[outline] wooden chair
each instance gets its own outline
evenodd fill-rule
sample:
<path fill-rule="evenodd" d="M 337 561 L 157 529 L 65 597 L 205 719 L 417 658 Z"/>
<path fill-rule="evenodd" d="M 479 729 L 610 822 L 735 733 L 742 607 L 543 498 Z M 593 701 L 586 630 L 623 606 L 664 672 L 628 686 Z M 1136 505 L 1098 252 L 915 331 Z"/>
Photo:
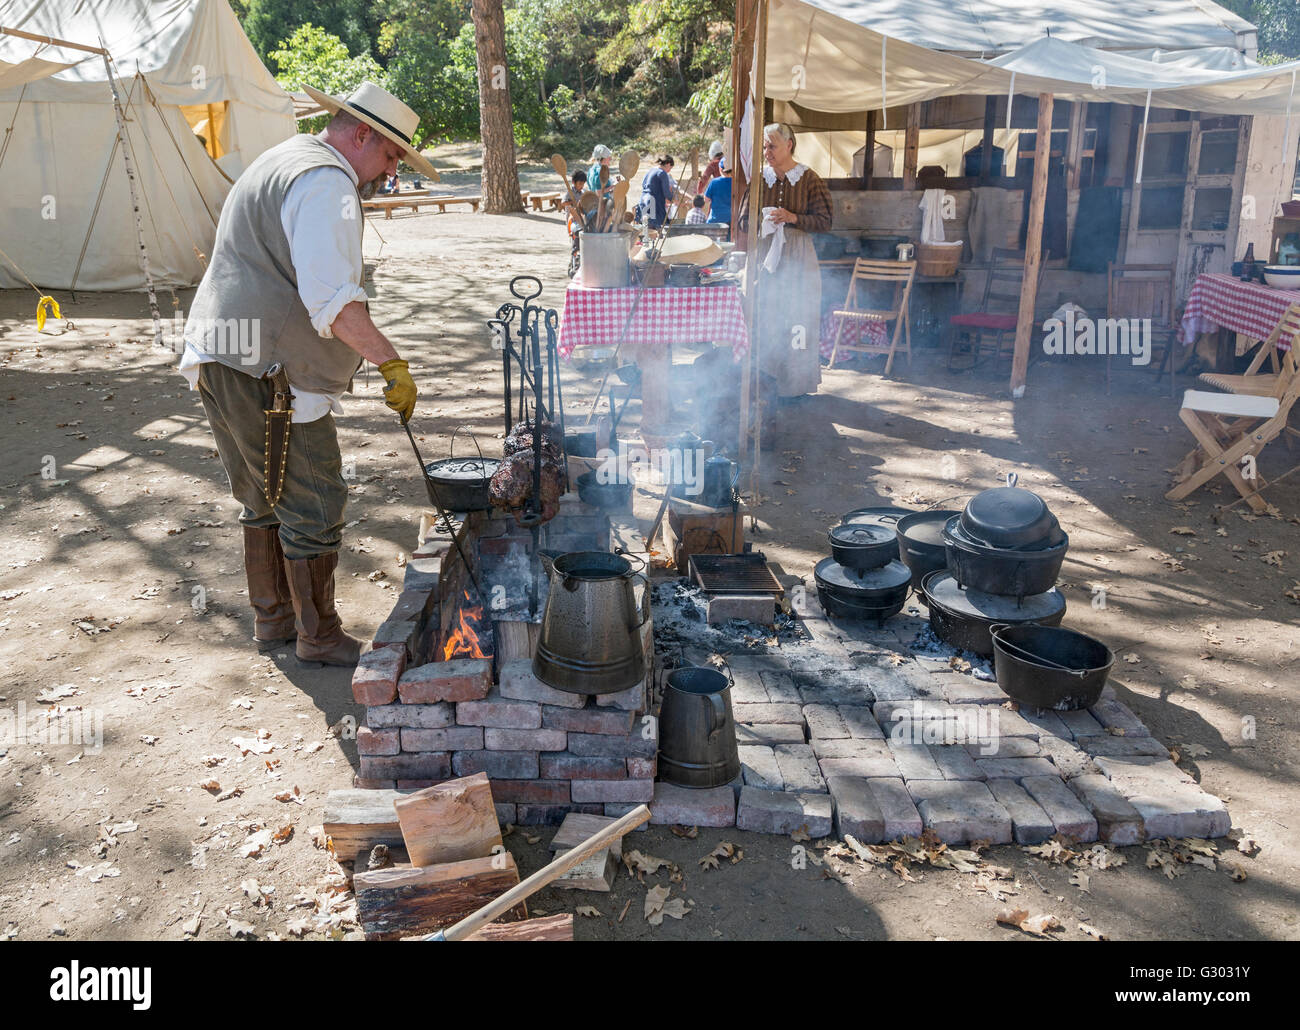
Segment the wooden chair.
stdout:
<path fill-rule="evenodd" d="M 1251 480 L 1244 477 L 1241 462 L 1248 457 L 1256 458 L 1267 444 L 1283 432 L 1296 433 L 1287 426 L 1291 410 L 1300 395 L 1300 377 L 1293 357 L 1288 375 L 1285 362 L 1278 378 L 1279 391 L 1276 395 L 1230 394 L 1190 390 L 1185 392 L 1180 418 L 1196 438 L 1199 445 L 1184 458 L 1181 469 L 1186 475 L 1164 496 L 1171 500 L 1180 500 L 1219 474 L 1223 474 L 1254 510 L 1263 511 L 1267 506 L 1259 491 L 1267 484 L 1257 473 Z"/>
<path fill-rule="evenodd" d="M 890 373 L 896 352 L 905 352 L 910 368 L 910 350 L 909 302 L 916 269 L 916 261 L 871 260 L 858 258 L 855 262 L 843 308 L 831 312 L 837 323 L 828 367 L 833 367 L 839 349 L 867 353 L 885 353 L 882 348 L 843 341 L 844 329 L 849 322 L 878 321 L 886 324 L 894 322 L 884 374 Z M 860 283 L 888 283 L 890 297 L 887 307 L 875 308 L 860 306 L 857 289 Z M 863 292 L 869 294 L 872 288 L 868 285 Z M 864 298 L 862 303 L 870 303 L 870 298 Z"/>
<path fill-rule="evenodd" d="M 971 365 L 961 366 L 961 370 L 974 368 L 979 362 L 983 340 L 990 334 L 994 339 L 993 358 L 995 364 L 1002 355 L 1004 338 L 1010 337 L 1013 354 L 1024 271 L 1024 254 L 1018 251 L 1004 248 L 993 248 L 992 262 L 987 272 L 982 297 L 977 310 L 952 316 L 949 320 L 949 344 L 948 369 L 959 370 L 954 361 L 958 352 L 958 343 L 963 338 L 971 341 Z"/>
<path fill-rule="evenodd" d="M 1198 377 L 1199 382 L 1230 394 L 1280 397 L 1285 390 L 1285 380 L 1295 376 L 1297 372 L 1297 350 L 1300 346 L 1300 301 L 1289 306 L 1267 340 L 1263 341 L 1244 374 L 1229 374 L 1213 372 L 1202 373 Z M 1289 343 L 1290 349 L 1279 354 L 1277 347 L 1279 342 Z M 1266 361 L 1271 363 L 1272 373 L 1260 372 Z"/>
<path fill-rule="evenodd" d="M 1152 350 L 1158 338 L 1163 344 L 1160 362 L 1156 367 L 1157 382 L 1167 365 L 1170 373 L 1170 397 L 1174 396 L 1175 380 L 1173 364 L 1173 355 L 1176 344 L 1178 322 L 1174 317 L 1174 269 L 1172 265 L 1146 264 L 1119 264 L 1107 262 L 1107 319 L 1138 319 L 1150 321 Z M 1106 364 L 1106 390 L 1110 393 L 1112 356 L 1108 352 Z"/>

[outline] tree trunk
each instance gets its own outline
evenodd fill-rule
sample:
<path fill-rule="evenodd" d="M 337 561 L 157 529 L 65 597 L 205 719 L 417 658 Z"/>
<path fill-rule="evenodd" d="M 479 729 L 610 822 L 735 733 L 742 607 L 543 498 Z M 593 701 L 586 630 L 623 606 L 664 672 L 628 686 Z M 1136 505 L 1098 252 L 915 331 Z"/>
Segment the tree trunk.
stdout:
<path fill-rule="evenodd" d="M 513 132 L 512 108 L 507 67 L 502 0 L 472 0 L 472 14 L 475 30 L 480 107 L 481 140 L 483 147 L 482 191 L 484 212 L 491 214 L 502 214 L 522 211 Z"/>

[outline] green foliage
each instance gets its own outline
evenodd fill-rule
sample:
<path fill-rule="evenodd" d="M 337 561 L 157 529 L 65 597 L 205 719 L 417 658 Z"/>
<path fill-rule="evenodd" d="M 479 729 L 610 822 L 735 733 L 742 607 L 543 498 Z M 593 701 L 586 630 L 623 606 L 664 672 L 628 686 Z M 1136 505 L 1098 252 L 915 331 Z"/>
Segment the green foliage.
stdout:
<path fill-rule="evenodd" d="M 1259 58 L 1262 63 L 1275 63 L 1300 59 L 1300 5 L 1294 0 L 1218 0 L 1235 13 L 1256 25 L 1259 31 Z"/>
<path fill-rule="evenodd" d="M 300 26 L 307 24 L 318 26 L 341 40 L 350 53 L 377 56 L 374 46 L 379 29 L 379 19 L 374 5 L 366 0 L 243 0 L 235 8 L 247 35 L 260 56 L 274 74 L 285 70 L 274 55 Z"/>
<path fill-rule="evenodd" d="M 387 88 L 386 73 L 367 52 L 352 57 L 342 39 L 310 23 L 298 27 L 279 49 L 274 50 L 271 55 L 281 70 L 276 77 L 280 85 L 288 91 L 298 90 L 305 84 L 333 95 L 346 94 L 367 79 Z M 327 120 L 326 115 L 300 121 L 300 127 L 306 131 L 318 131 Z"/>

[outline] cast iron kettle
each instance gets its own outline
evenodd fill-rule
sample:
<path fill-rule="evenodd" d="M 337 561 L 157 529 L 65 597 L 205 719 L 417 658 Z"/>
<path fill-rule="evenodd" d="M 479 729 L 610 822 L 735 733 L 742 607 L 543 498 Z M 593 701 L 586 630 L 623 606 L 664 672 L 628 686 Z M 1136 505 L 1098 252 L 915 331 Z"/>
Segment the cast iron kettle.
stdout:
<path fill-rule="evenodd" d="M 732 679 L 711 668 L 688 666 L 676 670 L 667 677 L 659 723 L 659 779 L 688 788 L 711 788 L 731 783 L 741 772 L 730 693 Z"/>
<path fill-rule="evenodd" d="M 642 631 L 650 612 L 649 580 L 623 555 L 599 550 L 566 553 L 557 557 L 540 553 L 551 581 L 532 667 L 535 676 L 554 688 L 573 693 L 592 695 L 618 692 L 633 687 L 645 678 L 646 668 Z M 637 607 L 633 583 L 638 578 L 645 582 L 642 604 Z"/>

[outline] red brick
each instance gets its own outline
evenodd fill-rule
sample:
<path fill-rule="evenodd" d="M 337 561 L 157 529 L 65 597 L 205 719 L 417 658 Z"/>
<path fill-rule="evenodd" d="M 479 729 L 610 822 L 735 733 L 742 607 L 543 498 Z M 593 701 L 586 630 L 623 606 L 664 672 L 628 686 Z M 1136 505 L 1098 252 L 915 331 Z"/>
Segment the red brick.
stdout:
<path fill-rule="evenodd" d="M 405 668 L 406 658 L 405 647 L 399 645 L 376 648 L 362 655 L 354 672 L 352 680 L 353 695 L 356 702 L 367 706 L 386 705 L 393 701 L 397 695 L 398 682 Z"/>
<path fill-rule="evenodd" d="M 452 726 L 444 728 L 402 728 L 401 733 L 402 750 L 410 752 L 476 750 L 482 750 L 484 745 L 483 730 L 478 727 L 463 727 Z"/>
<path fill-rule="evenodd" d="M 632 734 L 625 736 L 594 734 L 570 733 L 568 739 L 568 749 L 571 754 L 587 757 L 650 757 L 656 754 L 658 749 L 657 736 L 653 733 L 648 737 L 642 737 L 639 726 Z"/>
<path fill-rule="evenodd" d="M 542 776 L 549 779 L 562 779 L 615 780 L 628 778 L 627 768 L 624 759 L 616 757 L 581 757 L 565 754 L 543 754 L 540 758 L 540 768 Z"/>
<path fill-rule="evenodd" d="M 403 704 L 427 704 L 445 701 L 458 702 L 477 701 L 487 697 L 491 687 L 491 662 L 486 659 L 458 659 L 450 661 L 429 663 L 407 670 L 398 683 L 398 691 Z"/>
<path fill-rule="evenodd" d="M 506 823 L 512 824 L 518 822 L 517 811 L 517 806 L 512 803 L 503 803 L 498 801 L 494 803 L 495 812 L 498 822 L 504 826 Z"/>
<path fill-rule="evenodd" d="M 577 803 L 597 802 L 650 802 L 655 796 L 655 781 L 648 780 L 571 780 L 572 798 Z"/>
<path fill-rule="evenodd" d="M 487 700 L 462 702 L 457 705 L 457 723 L 461 725 L 478 726 L 507 729 L 537 729 L 541 727 L 541 706 L 531 702 Z"/>
<path fill-rule="evenodd" d="M 393 756 L 360 756 L 358 775 L 367 779 L 428 779 L 439 781 L 451 778 L 450 754 L 444 752 L 410 753 Z"/>
<path fill-rule="evenodd" d="M 653 779 L 657 774 L 657 758 L 634 757 L 626 759 L 627 776 L 633 779 Z"/>
<path fill-rule="evenodd" d="M 484 747 L 488 750 L 513 751 L 563 751 L 567 743 L 567 735 L 563 730 L 549 729 L 513 729 L 487 728 L 484 732 Z"/>
<path fill-rule="evenodd" d="M 406 589 L 399 596 L 397 602 L 388 617 L 388 621 L 410 621 L 421 622 L 427 617 L 434 604 L 433 598 L 434 594 L 432 590 Z"/>
<path fill-rule="evenodd" d="M 582 709 L 587 702 L 586 696 L 559 690 L 540 681 L 532 674 L 532 664 L 530 659 L 508 661 L 501 666 L 499 678 L 499 693 L 503 699 L 530 701 L 564 709 Z M 569 727 L 557 726 L 556 728 L 565 729 Z"/>
<path fill-rule="evenodd" d="M 533 779 L 539 776 L 538 756 L 535 752 L 513 751 L 459 751 L 454 754 L 453 767 L 457 776 L 468 776 L 482 771 L 495 781 L 498 777 L 510 779 Z"/>
<path fill-rule="evenodd" d="M 434 728 L 453 726 L 455 722 L 455 710 L 453 704 L 445 702 L 431 705 L 405 705 L 398 703 L 368 708 L 366 715 L 366 723 L 373 728 L 407 727 Z"/>
<path fill-rule="evenodd" d="M 366 726 L 362 726 L 357 731 L 357 746 L 359 755 L 394 755 L 400 753 L 401 749 L 400 738 L 400 732 L 397 728 L 380 729 L 376 730 Z"/>
<path fill-rule="evenodd" d="M 542 705 L 542 725 L 547 728 L 582 733 L 627 736 L 632 730 L 635 716 L 632 712 L 613 709 L 599 709 L 594 706 L 576 710 Z"/>
<path fill-rule="evenodd" d="M 724 827 L 733 826 L 735 822 L 736 797 L 731 784 L 708 789 L 691 789 L 664 782 L 659 782 L 654 785 L 654 798 L 650 806 L 652 823 L 656 825 L 680 825 L 708 827 Z"/>
<path fill-rule="evenodd" d="M 533 826 L 559 826 L 563 821 L 565 816 L 571 812 L 599 815 L 603 813 L 603 806 L 599 804 L 528 805 L 520 804 L 517 808 L 518 825 Z"/>
<path fill-rule="evenodd" d="M 395 781 L 390 779 L 377 779 L 363 778 L 359 775 L 354 774 L 353 781 L 353 787 L 361 789 L 394 789 L 396 785 Z"/>
<path fill-rule="evenodd" d="M 560 804 L 569 802 L 571 795 L 569 782 L 565 780 L 541 779 L 524 780 L 492 779 L 490 785 L 492 795 L 495 801 L 525 804 Z"/>

